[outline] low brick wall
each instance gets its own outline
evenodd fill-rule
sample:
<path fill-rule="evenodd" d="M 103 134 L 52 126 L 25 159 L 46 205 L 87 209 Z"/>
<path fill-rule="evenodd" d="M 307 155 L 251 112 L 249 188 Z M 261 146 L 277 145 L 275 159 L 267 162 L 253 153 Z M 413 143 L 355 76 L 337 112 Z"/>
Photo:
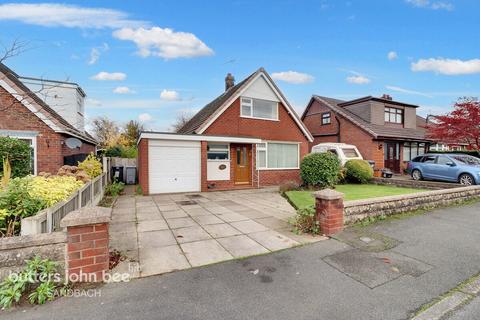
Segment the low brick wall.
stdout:
<path fill-rule="evenodd" d="M 438 190 L 448 189 L 455 188 L 459 188 L 463 186 L 456 183 L 450 183 L 431 181 L 421 180 L 419 181 L 411 179 L 401 179 L 393 177 L 394 178 L 383 178 L 375 177 L 370 183 L 381 185 L 391 185 L 400 187 L 417 188 L 421 189 Z"/>
<path fill-rule="evenodd" d="M 346 224 L 355 222 L 363 219 L 367 217 L 373 217 L 381 215 L 391 215 L 421 209 L 428 209 L 447 205 L 457 203 L 462 201 L 480 197 L 480 186 L 472 186 L 468 187 L 461 187 L 443 190 L 430 191 L 404 195 L 383 197 L 378 198 L 349 201 L 344 202 L 344 220 Z"/>
<path fill-rule="evenodd" d="M 0 281 L 2 280 L 12 272 L 17 272 L 25 266 L 25 260 L 28 260 L 38 255 L 43 259 L 49 259 L 59 263 L 58 271 L 62 274 L 64 274 L 65 266 L 65 253 L 67 237 L 65 232 L 54 232 L 54 233 L 34 235 L 0 238 Z"/>

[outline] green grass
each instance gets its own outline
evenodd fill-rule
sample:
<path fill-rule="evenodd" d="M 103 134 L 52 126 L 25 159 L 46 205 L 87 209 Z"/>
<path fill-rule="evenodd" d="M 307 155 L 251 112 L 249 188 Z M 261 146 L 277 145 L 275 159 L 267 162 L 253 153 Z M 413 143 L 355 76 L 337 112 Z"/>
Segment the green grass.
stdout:
<path fill-rule="evenodd" d="M 371 198 L 407 194 L 428 191 L 428 190 L 423 189 L 405 188 L 393 186 L 366 184 L 344 184 L 335 186 L 336 190 L 345 194 L 345 201 L 364 199 Z M 291 203 L 298 209 L 313 205 L 314 205 L 314 199 L 312 195 L 313 191 L 287 191 L 286 195 Z"/>

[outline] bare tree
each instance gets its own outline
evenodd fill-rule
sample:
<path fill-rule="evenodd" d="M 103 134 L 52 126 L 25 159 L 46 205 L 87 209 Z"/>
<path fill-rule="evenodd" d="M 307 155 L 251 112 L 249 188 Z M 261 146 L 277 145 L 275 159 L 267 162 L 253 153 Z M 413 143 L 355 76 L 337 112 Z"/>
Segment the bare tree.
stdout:
<path fill-rule="evenodd" d="M 192 113 L 187 112 L 183 111 L 183 112 L 178 113 L 176 118 L 173 124 L 172 123 L 171 129 L 173 132 L 177 132 L 182 128 L 192 119 L 193 115 Z"/>
<path fill-rule="evenodd" d="M 120 137 L 120 131 L 116 123 L 104 116 L 98 117 L 92 120 L 93 134 L 99 143 L 101 147 L 107 147 L 111 146 L 116 145 Z"/>

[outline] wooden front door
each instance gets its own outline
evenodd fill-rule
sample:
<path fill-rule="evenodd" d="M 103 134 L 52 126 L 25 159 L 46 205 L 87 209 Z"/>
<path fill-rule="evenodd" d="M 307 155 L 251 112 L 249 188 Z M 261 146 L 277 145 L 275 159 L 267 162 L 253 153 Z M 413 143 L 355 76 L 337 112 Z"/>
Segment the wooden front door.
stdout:
<path fill-rule="evenodd" d="M 251 180 L 251 145 L 245 144 L 234 145 L 235 152 L 234 171 L 234 184 L 249 184 Z"/>
<path fill-rule="evenodd" d="M 396 173 L 400 173 L 400 144 L 396 142 L 386 142 L 385 145 L 385 151 L 384 149 L 385 156 L 385 160 L 384 164 L 385 168 L 387 168 Z"/>

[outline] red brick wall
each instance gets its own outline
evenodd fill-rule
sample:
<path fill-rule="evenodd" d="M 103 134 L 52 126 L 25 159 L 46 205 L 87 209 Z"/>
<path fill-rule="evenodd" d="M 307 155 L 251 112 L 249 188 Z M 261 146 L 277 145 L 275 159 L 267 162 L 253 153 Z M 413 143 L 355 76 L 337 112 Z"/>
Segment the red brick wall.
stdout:
<path fill-rule="evenodd" d="M 84 142 L 82 148 L 75 150 L 70 150 L 64 146 L 64 141 L 67 137 L 61 134 L 55 132 L 34 114 L 31 112 L 0 86 L 0 129 L 6 130 L 33 131 L 38 132 L 36 143 L 37 145 L 37 172 L 47 172 L 55 174 L 63 164 L 63 159 L 64 155 L 69 155 L 93 152 L 96 146 Z"/>
<path fill-rule="evenodd" d="M 225 110 L 210 127 L 209 126 L 203 134 L 210 135 L 237 136 L 244 136 L 258 138 L 265 140 L 275 141 L 300 142 L 300 160 L 308 153 L 309 149 L 308 140 L 296 123 L 283 104 L 279 103 L 279 121 L 273 121 L 257 119 L 244 118 L 240 117 L 240 99 L 236 99 L 230 107 Z M 289 181 L 300 181 L 299 170 L 259 170 L 260 186 L 277 185 Z M 233 173 L 231 173 L 231 182 L 222 181 L 217 183 L 219 187 L 228 188 L 233 187 Z M 257 187 L 257 172 L 255 169 L 252 178 L 252 185 Z M 256 151 L 254 147 L 252 151 L 253 159 L 252 168 L 255 168 L 255 157 Z M 235 153 L 231 151 L 231 164 L 234 161 Z"/>
<path fill-rule="evenodd" d="M 138 146 L 138 155 L 137 159 L 138 175 L 139 185 L 141 186 L 144 196 L 149 194 L 148 168 L 149 170 L 148 157 L 148 139 L 141 139 Z"/>

